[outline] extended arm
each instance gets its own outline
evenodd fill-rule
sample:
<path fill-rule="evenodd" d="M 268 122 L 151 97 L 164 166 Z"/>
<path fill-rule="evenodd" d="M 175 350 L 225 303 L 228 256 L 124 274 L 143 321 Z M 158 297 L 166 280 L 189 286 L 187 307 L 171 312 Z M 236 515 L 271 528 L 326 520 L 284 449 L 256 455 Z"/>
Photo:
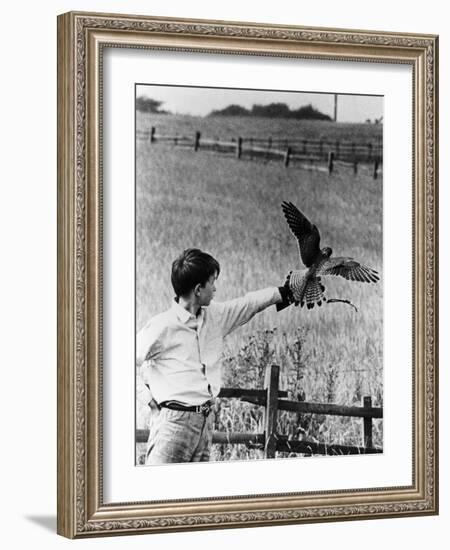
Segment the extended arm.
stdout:
<path fill-rule="evenodd" d="M 215 307 L 220 318 L 220 323 L 222 326 L 223 335 L 226 336 L 236 328 L 243 325 L 252 319 L 257 313 L 262 311 L 268 307 L 282 302 L 282 298 L 280 291 L 277 287 L 274 287 L 247 293 L 244 297 L 234 299 L 229 301 L 215 304 Z"/>

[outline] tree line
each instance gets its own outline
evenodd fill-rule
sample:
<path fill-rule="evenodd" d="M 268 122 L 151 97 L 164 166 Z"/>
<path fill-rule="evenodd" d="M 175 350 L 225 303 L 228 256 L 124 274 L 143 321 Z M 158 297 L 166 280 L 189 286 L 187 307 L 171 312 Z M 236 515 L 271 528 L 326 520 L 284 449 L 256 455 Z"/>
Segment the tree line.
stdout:
<path fill-rule="evenodd" d="M 254 104 L 250 110 L 246 108 L 235 104 L 230 105 L 220 110 L 214 110 L 207 116 L 249 116 L 273 118 L 310 119 L 323 120 L 331 120 L 331 117 L 321 112 L 310 104 L 301 107 L 297 109 L 290 109 L 288 105 L 284 103 L 271 103 L 267 105 Z"/>
<path fill-rule="evenodd" d="M 211 111 L 207 116 L 211 117 L 218 116 L 244 116 L 273 118 L 300 119 L 331 120 L 331 117 L 318 110 L 310 104 L 301 107 L 297 109 L 291 109 L 286 103 L 271 103 L 266 105 L 255 104 L 249 109 L 236 104 L 232 104 L 222 109 Z M 136 109 L 142 112 L 160 114 L 171 114 L 171 112 L 160 108 L 164 102 L 146 97 L 141 96 L 136 99 Z"/>

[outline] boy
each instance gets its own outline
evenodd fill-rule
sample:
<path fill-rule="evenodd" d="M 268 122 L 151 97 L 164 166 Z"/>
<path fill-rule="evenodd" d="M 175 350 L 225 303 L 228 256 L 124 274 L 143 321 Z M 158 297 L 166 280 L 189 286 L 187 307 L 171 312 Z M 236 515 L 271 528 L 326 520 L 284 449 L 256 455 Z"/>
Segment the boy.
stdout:
<path fill-rule="evenodd" d="M 249 293 L 243 297 L 221 303 L 214 302 L 215 284 L 220 271 L 220 265 L 212 256 L 197 249 L 186 249 L 172 264 L 171 280 L 176 295 L 170 309 L 152 318 L 137 335 L 137 364 L 141 364 L 157 407 L 152 419 L 146 459 L 146 464 L 208 461 L 212 442 L 213 424 L 212 405 L 220 390 L 221 378 L 221 357 L 224 338 L 236 328 L 245 324 L 257 313 L 277 303 L 277 310 L 283 309 L 293 301 L 287 286 L 269 288 Z"/>

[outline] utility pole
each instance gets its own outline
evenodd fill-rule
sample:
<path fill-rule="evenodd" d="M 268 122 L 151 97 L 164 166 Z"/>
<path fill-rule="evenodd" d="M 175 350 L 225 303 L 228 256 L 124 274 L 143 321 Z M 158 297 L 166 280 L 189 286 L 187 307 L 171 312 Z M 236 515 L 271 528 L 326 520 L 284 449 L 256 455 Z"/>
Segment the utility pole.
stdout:
<path fill-rule="evenodd" d="M 334 122 L 337 122 L 337 112 L 338 98 L 338 94 L 334 94 Z"/>

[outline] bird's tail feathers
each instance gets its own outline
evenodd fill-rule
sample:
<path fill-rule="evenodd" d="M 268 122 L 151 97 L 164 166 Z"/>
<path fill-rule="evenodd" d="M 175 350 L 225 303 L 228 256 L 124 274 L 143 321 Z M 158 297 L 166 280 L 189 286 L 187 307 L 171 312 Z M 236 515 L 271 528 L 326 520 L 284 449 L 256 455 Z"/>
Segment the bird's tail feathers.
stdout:
<path fill-rule="evenodd" d="M 300 302 L 301 307 L 305 306 L 305 304 L 308 309 L 312 309 L 315 305 L 320 306 L 328 300 L 325 296 L 325 289 L 324 285 L 322 285 L 320 277 L 314 277 L 308 281 L 304 293 L 303 298 Z"/>

